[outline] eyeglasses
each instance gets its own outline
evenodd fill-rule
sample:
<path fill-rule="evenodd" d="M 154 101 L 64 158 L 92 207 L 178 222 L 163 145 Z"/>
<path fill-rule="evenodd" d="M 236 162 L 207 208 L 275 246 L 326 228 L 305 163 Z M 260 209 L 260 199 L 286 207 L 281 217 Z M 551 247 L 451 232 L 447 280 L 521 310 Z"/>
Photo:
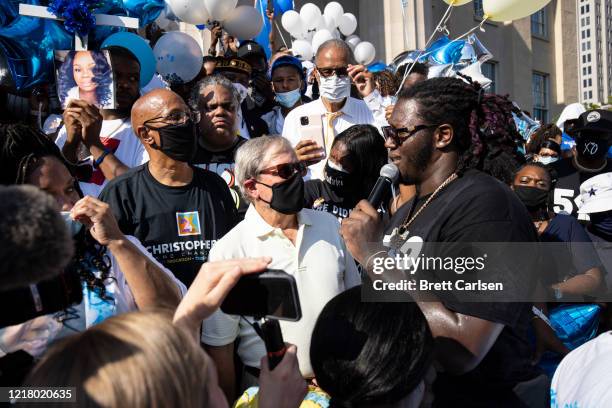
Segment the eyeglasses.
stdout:
<path fill-rule="evenodd" d="M 348 76 L 348 67 L 328 68 L 322 68 L 316 67 L 317 70 L 321 76 L 326 78 L 329 77 L 333 76 L 335 74 L 339 77 L 344 77 Z"/>
<path fill-rule="evenodd" d="M 439 126 L 437 125 L 418 125 L 413 128 L 409 129 L 405 127 L 396 129 L 392 126 L 382 126 L 383 135 L 386 142 L 391 139 L 396 146 L 399 147 L 409 138 L 418 132 L 422 130 L 436 128 Z"/>
<path fill-rule="evenodd" d="M 299 173 L 303 176 L 305 176 L 307 172 L 307 168 L 304 164 L 300 162 L 294 163 L 288 163 L 282 164 L 261 170 L 258 174 L 267 174 L 277 176 L 279 176 L 284 179 L 288 179 L 294 175 L 294 174 Z"/>
<path fill-rule="evenodd" d="M 190 120 L 194 123 L 199 123 L 201 116 L 199 111 L 187 111 L 189 112 L 182 111 L 178 111 L 170 114 L 170 115 L 163 117 L 158 117 L 147 120 L 143 123 L 146 127 L 148 123 L 149 124 L 173 124 L 171 125 L 179 124 L 183 124 Z"/>

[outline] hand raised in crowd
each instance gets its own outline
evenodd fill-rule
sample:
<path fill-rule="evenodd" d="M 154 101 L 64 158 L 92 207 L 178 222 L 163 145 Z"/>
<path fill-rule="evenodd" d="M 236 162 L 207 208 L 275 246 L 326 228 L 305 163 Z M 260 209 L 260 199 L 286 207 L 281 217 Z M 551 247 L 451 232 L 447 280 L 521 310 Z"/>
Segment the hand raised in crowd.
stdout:
<path fill-rule="evenodd" d="M 222 28 L 220 24 L 214 24 L 211 29 L 211 48 L 214 48 L 217 44 L 222 35 Z"/>
<path fill-rule="evenodd" d="M 258 73 L 253 76 L 252 80 L 254 87 L 269 101 L 273 101 L 275 95 L 270 82 L 267 77 L 265 73 Z"/>
<path fill-rule="evenodd" d="M 259 379 L 258 407 L 262 408 L 296 408 L 300 406 L 308 390 L 306 382 L 300 373 L 297 355 L 297 346 L 289 344 L 281 362 L 272 370 L 269 368 L 267 356 L 264 356 L 261 360 L 261 369 Z"/>
<path fill-rule="evenodd" d="M 325 154 L 322 147 L 318 145 L 315 141 L 311 140 L 302 140 L 296 145 L 295 150 L 298 160 L 308 166 L 315 164 L 319 162 L 324 158 Z"/>
<path fill-rule="evenodd" d="M 362 97 L 367 97 L 375 90 L 376 86 L 372 73 L 368 71 L 364 65 L 352 65 L 348 64 L 348 73 L 351 79 L 356 86 L 358 91 Z"/>
<path fill-rule="evenodd" d="M 269 9 L 266 9 L 266 15 L 269 21 L 273 21 L 274 19 L 274 11 Z"/>
<path fill-rule="evenodd" d="M 343 238 L 349 251 L 355 260 L 364 266 L 371 252 L 368 243 L 379 242 L 382 240 L 382 236 L 383 226 L 381 218 L 376 209 L 366 200 L 361 200 L 347 218 L 342 221 L 340 230 L 340 234 Z"/>
<path fill-rule="evenodd" d="M 64 116 L 67 128 L 69 127 L 67 119 L 71 120 L 70 125 L 72 128 L 72 132 L 77 132 L 80 128 L 80 136 L 81 140 L 87 147 L 96 146 L 103 147 L 100 139 L 100 135 L 103 119 L 99 109 L 93 105 L 81 100 L 72 100 L 64 112 Z M 75 138 L 79 135 L 73 133 L 70 137 Z M 78 122 L 78 125 L 74 121 Z"/>
<path fill-rule="evenodd" d="M 194 333 L 198 332 L 202 321 L 214 313 L 231 289 L 238 281 L 241 276 L 264 271 L 271 261 L 271 257 L 261 257 L 259 258 L 245 258 L 226 261 L 218 261 L 208 262 L 202 265 L 196 277 L 176 310 L 174 317 L 174 323 L 183 325 Z"/>
<path fill-rule="evenodd" d="M 90 228 L 90 233 L 95 240 L 101 245 L 106 246 L 110 245 L 114 241 L 118 241 L 125 238 L 119 227 L 110 207 L 108 204 L 90 196 L 85 196 L 75 204 L 71 211 L 71 217 L 75 220 L 80 222 Z"/>

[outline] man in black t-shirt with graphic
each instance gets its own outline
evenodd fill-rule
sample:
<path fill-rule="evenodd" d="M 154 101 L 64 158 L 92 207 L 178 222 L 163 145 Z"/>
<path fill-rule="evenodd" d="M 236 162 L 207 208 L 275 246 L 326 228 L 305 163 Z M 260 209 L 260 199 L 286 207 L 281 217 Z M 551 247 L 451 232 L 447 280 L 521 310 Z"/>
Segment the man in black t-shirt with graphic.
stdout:
<path fill-rule="evenodd" d="M 243 198 L 239 189 L 235 182 L 234 170 L 235 162 L 234 158 L 237 150 L 246 140 L 237 134 L 237 111 L 239 104 L 239 94 L 228 79 L 220 75 L 212 75 L 199 82 L 193 90 L 189 103 L 192 109 L 200 113 L 200 121 L 198 129 L 198 139 L 197 152 L 192 162 L 197 166 L 216 173 L 225 180 L 229 188 L 237 208 L 239 219 L 243 219 L 249 203 Z"/>
<path fill-rule="evenodd" d="M 461 243 L 533 242 L 537 240 L 536 233 L 525 208 L 507 186 L 479 170 L 498 175 L 504 173 L 504 166 L 516 153 L 516 130 L 510 129 L 512 104 L 506 98 L 482 93 L 477 86 L 468 85 L 459 79 L 437 78 L 420 83 L 401 93 L 389 122 L 392 127 L 385 132 L 390 160 L 399 167 L 402 183 L 416 185 L 417 196 L 402 206 L 385 227 L 375 209 L 366 201 L 361 201 L 342 224 L 341 231 L 350 252 L 374 280 L 386 274 L 401 279 L 412 279 L 401 270 L 391 268 L 378 275 L 373 272 L 377 261 L 407 251 L 407 244 L 421 243 L 425 251 L 436 242 L 451 250 L 442 256 L 457 256 L 451 249 L 461 247 Z M 425 316 L 437 343 L 437 376 L 433 385 L 434 407 L 458 406 L 481 407 L 516 407 L 525 404 L 545 404 L 549 387 L 547 381 L 530 363 L 531 351 L 525 332 L 531 320 L 531 304 L 483 301 L 478 303 L 458 301 L 455 293 L 441 291 L 425 293 L 417 291 L 411 292 Z M 498 270 L 484 270 L 519 286 L 527 282 L 526 271 L 537 262 L 536 254 L 524 253 L 522 257 L 504 265 Z M 469 278 L 451 270 L 447 277 L 456 280 Z M 436 278 L 419 269 L 417 278 Z M 526 394 L 537 396 L 537 400 L 530 398 Z"/>
<path fill-rule="evenodd" d="M 580 185 L 587 180 L 599 174 L 612 172 L 612 159 L 607 158 L 607 154 L 612 143 L 612 112 L 605 110 L 592 110 L 581 114 L 578 119 L 566 121 L 564 127 L 565 132 L 574 137 L 576 141 L 573 157 L 560 160 L 552 164 L 551 168 L 556 174 L 557 180 L 553 197 L 554 211 L 558 213 L 572 215 L 583 221 L 588 221 L 588 214 L 577 214 L 577 209 L 580 204 L 577 200 L 580 196 Z"/>
<path fill-rule="evenodd" d="M 142 96 L 134 105 L 131 117 L 133 129 L 150 156 L 150 161 L 112 180 L 101 193 L 100 199 L 110 205 L 123 233 L 136 236 L 158 261 L 168 268 L 188 287 L 195 277 L 202 263 L 207 261 L 209 251 L 216 241 L 236 225 L 237 217 L 234 203 L 225 182 L 214 173 L 194 167 L 188 164 L 193 158 L 196 148 L 196 124 L 199 120 L 199 114 L 194 114 L 177 94 L 161 88 Z"/>

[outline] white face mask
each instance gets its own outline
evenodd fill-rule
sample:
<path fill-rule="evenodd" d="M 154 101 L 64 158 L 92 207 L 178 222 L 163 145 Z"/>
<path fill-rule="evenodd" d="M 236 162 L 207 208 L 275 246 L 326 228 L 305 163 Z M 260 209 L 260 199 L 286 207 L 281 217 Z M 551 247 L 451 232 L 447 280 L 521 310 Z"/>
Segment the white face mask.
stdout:
<path fill-rule="evenodd" d="M 243 103 L 248 94 L 248 89 L 243 85 L 240 83 L 234 82 L 233 84 L 234 88 L 238 91 L 241 105 Z"/>
<path fill-rule="evenodd" d="M 62 211 L 61 214 L 65 222 L 71 236 L 76 236 L 81 230 L 83 226 L 84 225 L 80 222 L 73 220 L 70 216 L 70 211 Z"/>
<path fill-rule="evenodd" d="M 544 157 L 539 157 L 538 162 L 544 165 L 548 165 L 555 162 L 559 160 L 559 157 L 546 156 Z"/>
<path fill-rule="evenodd" d="M 338 77 L 335 73 L 334 75 L 326 78 L 319 74 L 319 88 L 320 96 L 333 103 L 341 101 L 350 96 L 351 84 L 350 76 L 346 76 Z"/>

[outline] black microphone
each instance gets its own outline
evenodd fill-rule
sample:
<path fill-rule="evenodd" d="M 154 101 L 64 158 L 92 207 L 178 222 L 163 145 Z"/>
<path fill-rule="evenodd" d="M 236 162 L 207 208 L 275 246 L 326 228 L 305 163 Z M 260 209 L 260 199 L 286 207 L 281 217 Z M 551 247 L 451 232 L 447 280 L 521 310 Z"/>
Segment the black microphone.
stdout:
<path fill-rule="evenodd" d="M 399 169 L 393 164 L 386 164 L 381 168 L 379 177 L 368 198 L 368 202 L 375 208 L 378 208 L 390 192 L 391 186 L 396 183 L 399 177 Z"/>

